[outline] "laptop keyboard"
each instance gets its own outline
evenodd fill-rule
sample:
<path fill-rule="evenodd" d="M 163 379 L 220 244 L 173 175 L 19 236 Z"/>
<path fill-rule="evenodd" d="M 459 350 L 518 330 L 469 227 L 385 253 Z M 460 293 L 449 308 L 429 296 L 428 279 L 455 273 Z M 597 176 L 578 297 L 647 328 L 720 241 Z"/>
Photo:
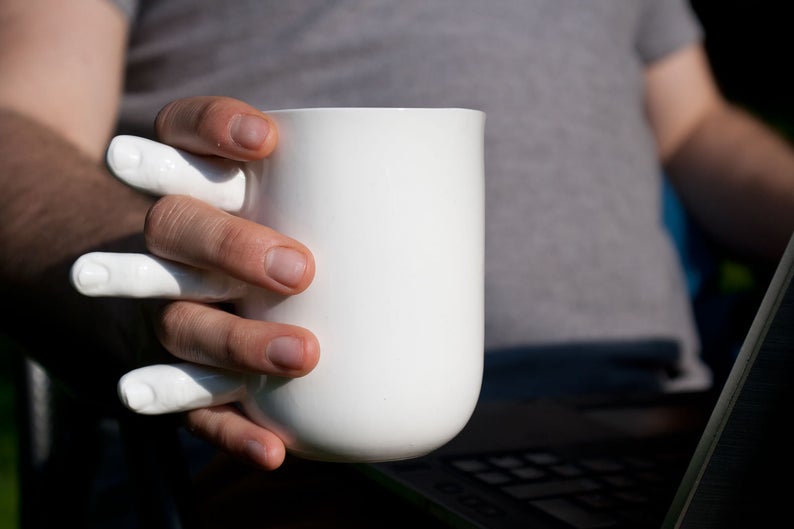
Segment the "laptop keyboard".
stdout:
<path fill-rule="evenodd" d="M 503 497 L 520 503 L 524 508 L 536 510 L 559 522 L 560 526 L 574 529 L 633 528 L 657 528 L 661 525 L 689 459 L 691 448 L 673 442 L 659 445 L 652 451 L 639 443 L 633 444 L 618 452 L 606 453 L 595 451 L 582 455 L 573 456 L 550 450 L 537 450 L 451 458 L 447 462 L 454 469 L 487 486 L 496 489 Z"/>

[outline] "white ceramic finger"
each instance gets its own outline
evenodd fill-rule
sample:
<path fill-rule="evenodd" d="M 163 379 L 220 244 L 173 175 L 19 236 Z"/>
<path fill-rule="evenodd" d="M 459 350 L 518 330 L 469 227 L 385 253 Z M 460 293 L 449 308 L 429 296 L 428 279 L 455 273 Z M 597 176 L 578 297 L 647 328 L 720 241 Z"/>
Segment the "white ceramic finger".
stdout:
<path fill-rule="evenodd" d="M 121 135 L 113 138 L 106 152 L 107 165 L 115 176 L 130 186 L 155 195 L 181 194 L 189 195 L 232 213 L 237 213 L 242 209 L 245 201 L 246 179 L 241 163 L 224 159 L 198 156 L 149 139 L 128 135 Z"/>
<path fill-rule="evenodd" d="M 136 369 L 127 373 L 120 378 L 117 388 L 120 399 L 127 408 L 138 413 L 150 415 L 172 413 L 238 401 L 244 396 L 246 389 L 244 374 L 187 363 L 152 365 Z"/>
<path fill-rule="evenodd" d="M 71 267 L 71 283 L 82 294 L 94 297 L 161 298 L 172 299 L 189 299 L 199 301 L 219 301 L 236 299 L 242 296 L 246 288 L 245 283 L 238 280 L 218 273 L 203 271 L 158 258 L 148 254 L 128 253 L 92 252 L 80 256 Z"/>

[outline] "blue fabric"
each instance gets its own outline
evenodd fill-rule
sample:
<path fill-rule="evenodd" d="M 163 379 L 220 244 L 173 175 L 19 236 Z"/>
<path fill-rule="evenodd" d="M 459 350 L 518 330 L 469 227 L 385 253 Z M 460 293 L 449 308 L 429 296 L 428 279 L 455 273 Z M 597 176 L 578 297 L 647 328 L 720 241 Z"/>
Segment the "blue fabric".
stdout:
<path fill-rule="evenodd" d="M 588 395 L 611 395 L 657 393 L 662 392 L 664 382 L 674 375 L 679 354 L 678 344 L 671 340 L 636 340 L 578 342 L 518 347 L 496 351 L 500 354 L 485 355 L 485 367 L 480 399 L 485 401 L 518 398 L 558 397 Z"/>
<path fill-rule="evenodd" d="M 714 271 L 716 267 L 716 261 L 714 257 L 705 246 L 703 236 L 692 222 L 672 185 L 664 178 L 662 198 L 663 204 L 662 212 L 664 224 L 668 230 L 678 251 L 686 276 L 687 284 L 691 299 L 695 299 L 700 292 L 706 280 Z"/>

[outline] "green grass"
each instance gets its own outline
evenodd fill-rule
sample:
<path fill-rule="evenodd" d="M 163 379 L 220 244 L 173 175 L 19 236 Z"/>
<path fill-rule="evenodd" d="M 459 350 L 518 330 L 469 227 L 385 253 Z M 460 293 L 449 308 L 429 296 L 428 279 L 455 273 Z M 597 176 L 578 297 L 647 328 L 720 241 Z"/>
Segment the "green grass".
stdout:
<path fill-rule="evenodd" d="M 17 475 L 17 442 L 15 425 L 13 372 L 12 351 L 10 345 L 0 335 L 0 529 L 15 529 L 19 527 L 18 512 L 19 497 Z"/>

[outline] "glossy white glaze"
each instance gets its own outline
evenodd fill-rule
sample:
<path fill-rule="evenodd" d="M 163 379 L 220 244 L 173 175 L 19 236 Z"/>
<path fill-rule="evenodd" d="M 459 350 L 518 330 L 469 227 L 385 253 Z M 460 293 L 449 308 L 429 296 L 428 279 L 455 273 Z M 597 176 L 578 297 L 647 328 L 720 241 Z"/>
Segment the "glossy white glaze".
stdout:
<path fill-rule="evenodd" d="M 206 367 L 187 363 L 146 366 L 126 373 L 119 381 L 118 387 L 119 397 L 128 408 L 138 413 L 152 415 L 177 412 L 203 407 L 229 403 L 240 400 L 244 397 L 246 389 L 245 376 L 239 373 Z"/>
<path fill-rule="evenodd" d="M 458 433 L 469 419 L 479 395 L 483 356 L 484 223 L 483 112 L 464 109 L 292 109 L 270 113 L 279 127 L 279 144 L 270 159 L 245 166 L 247 198 L 239 214 L 271 227 L 308 245 L 316 260 L 316 276 L 311 286 L 303 293 L 289 298 L 250 288 L 237 307 L 245 317 L 305 326 L 317 335 L 321 348 L 320 362 L 312 372 L 302 378 L 252 377 L 242 391 L 239 377 L 207 384 L 192 378 L 196 371 L 155 366 L 138 370 L 120 382 L 120 392 L 129 407 L 143 413 L 168 413 L 233 399 L 239 400 L 250 417 L 279 434 L 291 452 L 308 458 L 338 461 L 380 461 L 420 456 L 444 444 Z M 165 267 L 146 277 L 152 292 L 173 294 L 185 290 L 171 286 L 178 272 Z M 152 149 L 137 147 L 147 158 L 141 179 L 132 168 L 125 179 L 148 189 L 153 167 L 162 167 Z M 169 169 L 168 185 L 156 184 L 156 191 L 193 188 L 195 177 Z M 104 260 L 109 275 L 124 283 L 139 275 L 115 276 L 118 268 Z"/>
<path fill-rule="evenodd" d="M 247 286 L 240 281 L 225 275 L 199 270 L 147 254 L 132 253 L 92 252 L 80 256 L 71 267 L 70 279 L 74 287 L 82 294 L 95 297 L 104 296 L 120 297 L 186 299 L 205 301 L 216 301 L 240 298 L 247 291 Z"/>
<path fill-rule="evenodd" d="M 149 139 L 127 135 L 121 135 L 113 138 L 106 152 L 106 161 L 110 170 L 121 180 L 132 187 L 157 195 L 184 194 L 200 199 L 230 212 L 238 212 L 244 206 L 246 180 L 243 166 L 238 162 L 216 158 L 198 156 Z"/>

